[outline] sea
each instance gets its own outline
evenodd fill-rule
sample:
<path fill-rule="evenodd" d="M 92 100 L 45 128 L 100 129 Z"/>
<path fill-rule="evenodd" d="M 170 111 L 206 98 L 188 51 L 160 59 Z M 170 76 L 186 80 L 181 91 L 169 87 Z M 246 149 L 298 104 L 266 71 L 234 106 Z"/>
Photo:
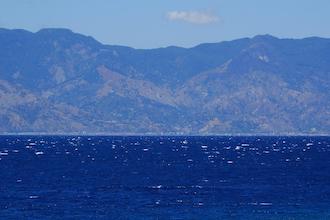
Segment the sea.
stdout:
<path fill-rule="evenodd" d="M 213 137 L 149 136 L 0 136 L 0 219 L 130 219 L 134 220 L 191 219 L 201 220 L 214 219 L 259 219 L 264 220 L 281 219 L 330 219 L 330 137 L 303 136 L 289 137 L 252 136 L 246 137 L 217 136 Z"/>

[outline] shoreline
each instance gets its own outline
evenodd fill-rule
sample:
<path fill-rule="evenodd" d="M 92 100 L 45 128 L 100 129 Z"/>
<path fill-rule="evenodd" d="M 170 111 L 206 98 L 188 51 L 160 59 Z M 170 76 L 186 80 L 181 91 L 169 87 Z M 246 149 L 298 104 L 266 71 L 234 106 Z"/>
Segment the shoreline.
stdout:
<path fill-rule="evenodd" d="M 185 134 L 163 133 L 159 134 L 147 133 L 46 133 L 40 132 L 42 133 L 32 132 L 24 132 L 20 133 L 0 133 L 0 136 L 111 136 L 116 137 L 120 136 L 127 137 L 330 137 L 330 134 L 319 134 L 299 133 L 254 133 L 240 133 L 208 134 Z"/>

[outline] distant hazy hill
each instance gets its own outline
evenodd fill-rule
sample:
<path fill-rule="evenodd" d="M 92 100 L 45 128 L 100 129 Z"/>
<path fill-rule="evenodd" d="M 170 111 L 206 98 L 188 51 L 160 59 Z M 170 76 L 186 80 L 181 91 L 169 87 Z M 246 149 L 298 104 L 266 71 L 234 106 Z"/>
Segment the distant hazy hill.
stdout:
<path fill-rule="evenodd" d="M 202 44 L 192 48 L 171 47 L 148 50 L 140 50 L 127 47 L 103 45 L 92 38 L 77 34 L 65 29 L 43 29 L 36 33 L 20 30 L 0 29 L 0 132 L 57 132 L 118 133 L 189 134 L 257 133 L 271 134 L 290 133 L 330 133 L 330 39 L 310 38 L 297 40 L 281 39 L 266 35 L 220 43 Z"/>

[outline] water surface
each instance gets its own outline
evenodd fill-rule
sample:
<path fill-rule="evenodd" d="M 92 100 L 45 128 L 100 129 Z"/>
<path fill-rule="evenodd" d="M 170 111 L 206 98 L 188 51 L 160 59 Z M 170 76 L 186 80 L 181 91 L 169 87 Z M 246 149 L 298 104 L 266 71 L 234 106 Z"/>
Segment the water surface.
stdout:
<path fill-rule="evenodd" d="M 7 219 L 330 219 L 330 137 L 116 137 L 32 136 L 0 136 L 0 219 Z"/>

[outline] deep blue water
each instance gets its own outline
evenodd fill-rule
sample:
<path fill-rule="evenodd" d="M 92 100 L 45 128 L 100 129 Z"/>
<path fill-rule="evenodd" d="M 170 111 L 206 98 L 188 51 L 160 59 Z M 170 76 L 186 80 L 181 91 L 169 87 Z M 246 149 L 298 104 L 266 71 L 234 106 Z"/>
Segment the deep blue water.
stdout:
<path fill-rule="evenodd" d="M 330 219 L 330 137 L 101 137 L 19 136 L 0 136 L 0 219 L 214 219 Z"/>

